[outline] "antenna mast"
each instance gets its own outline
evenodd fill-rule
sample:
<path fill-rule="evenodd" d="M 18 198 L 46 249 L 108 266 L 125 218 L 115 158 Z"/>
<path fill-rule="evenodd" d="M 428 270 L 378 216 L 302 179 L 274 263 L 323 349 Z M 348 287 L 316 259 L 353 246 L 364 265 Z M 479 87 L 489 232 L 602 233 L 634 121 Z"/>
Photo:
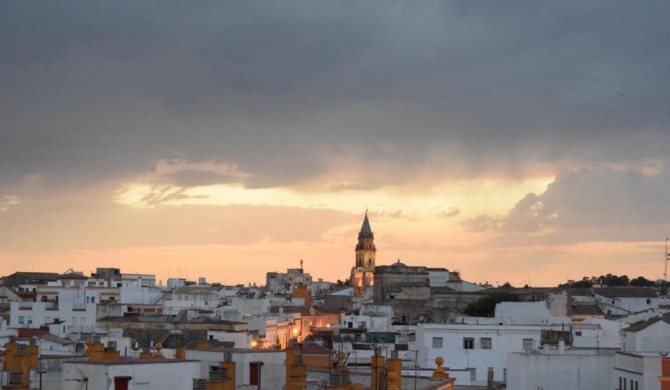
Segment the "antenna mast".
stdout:
<path fill-rule="evenodd" d="M 665 267 L 664 274 L 664 281 L 667 285 L 668 278 L 667 280 L 668 261 L 670 260 L 670 255 L 668 252 L 668 243 L 669 239 L 667 238 L 666 237 L 665 244 L 665 254 L 664 263 Z"/>

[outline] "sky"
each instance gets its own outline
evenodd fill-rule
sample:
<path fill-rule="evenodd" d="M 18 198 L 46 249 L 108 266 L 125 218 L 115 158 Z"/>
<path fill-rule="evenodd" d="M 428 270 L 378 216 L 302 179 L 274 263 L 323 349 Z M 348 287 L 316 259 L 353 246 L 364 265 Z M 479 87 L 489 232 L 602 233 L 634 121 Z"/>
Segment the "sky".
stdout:
<path fill-rule="evenodd" d="M 665 242 L 670 233 L 670 5 L 669 1 L 644 2 L 567 0 L 558 2 L 386 1 L 114 1 L 0 1 L 0 275 L 17 271 L 94 272 L 96 267 L 115 267 L 129 273 L 153 273 L 160 279 L 204 276 L 210 282 L 264 284 L 266 272 L 297 268 L 303 259 L 305 272 L 328 281 L 347 278 L 354 263 L 354 247 L 366 209 L 375 235 L 378 266 L 396 262 L 458 270 L 465 280 L 482 283 L 545 286 L 607 273 L 663 278 Z"/>

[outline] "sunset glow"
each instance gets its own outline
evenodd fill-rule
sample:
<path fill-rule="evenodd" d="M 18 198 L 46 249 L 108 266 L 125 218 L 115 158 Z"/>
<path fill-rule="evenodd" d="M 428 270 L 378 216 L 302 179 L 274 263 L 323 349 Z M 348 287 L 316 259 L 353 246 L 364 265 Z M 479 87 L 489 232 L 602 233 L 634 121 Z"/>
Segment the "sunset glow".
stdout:
<path fill-rule="evenodd" d="M 87 273 L 98 267 L 118 267 L 124 272 L 155 273 L 159 279 L 206 276 L 211 282 L 264 284 L 266 272 L 298 267 L 301 258 L 312 277 L 332 281 L 348 279 L 362 218 L 368 210 L 378 252 L 377 264 L 403 263 L 459 270 L 467 281 L 552 286 L 571 278 L 610 273 L 662 278 L 664 241 L 670 234 L 670 86 L 670 69 L 664 13 L 627 5 L 529 3 L 520 12 L 509 6 L 469 3 L 330 3 L 305 6 L 226 2 L 167 7 L 160 13 L 141 3 L 108 4 L 104 10 L 56 3 L 37 7 L 15 2 L 4 4 L 0 17 L 0 79 L 3 89 L 0 110 L 0 272 L 77 270 Z"/>

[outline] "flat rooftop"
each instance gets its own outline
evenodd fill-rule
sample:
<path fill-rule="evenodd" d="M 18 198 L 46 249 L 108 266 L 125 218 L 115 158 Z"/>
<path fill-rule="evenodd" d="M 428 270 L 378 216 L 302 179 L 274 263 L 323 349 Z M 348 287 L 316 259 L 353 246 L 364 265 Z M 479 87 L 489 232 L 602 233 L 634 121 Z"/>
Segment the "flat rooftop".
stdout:
<path fill-rule="evenodd" d="M 123 358 L 116 360 L 84 361 L 80 362 L 67 362 L 64 364 L 74 364 L 97 365 L 132 365 L 153 364 L 178 363 L 195 362 L 199 363 L 199 360 L 190 360 L 166 359 L 155 358 L 147 359 L 131 358 L 133 359 L 126 358 Z"/>

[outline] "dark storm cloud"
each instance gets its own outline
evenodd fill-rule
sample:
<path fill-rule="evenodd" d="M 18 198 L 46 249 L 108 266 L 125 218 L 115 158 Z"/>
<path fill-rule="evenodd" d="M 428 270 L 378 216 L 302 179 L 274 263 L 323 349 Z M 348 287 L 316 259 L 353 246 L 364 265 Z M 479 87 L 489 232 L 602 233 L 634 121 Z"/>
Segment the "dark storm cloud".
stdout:
<path fill-rule="evenodd" d="M 574 172 L 559 175 L 543 195 L 529 194 L 510 211 L 502 227 L 506 231 L 534 232 L 544 228 L 575 229 L 620 226 L 640 227 L 645 226 L 667 226 L 670 222 L 670 193 L 667 188 L 670 181 L 670 169 L 665 165 L 660 172 L 654 175 L 646 175 L 638 171 L 622 171 L 609 168 L 600 168 L 584 169 Z"/>
<path fill-rule="evenodd" d="M 459 2 L 234 2 L 196 3 L 123 1 L 108 3 L 76 2 L 2 2 L 0 11 L 0 188 L 7 188 L 28 174 L 40 173 L 54 186 L 98 183 L 150 171 L 157 160 L 174 157 L 238 164 L 241 170 L 250 173 L 245 185 L 252 187 L 287 185 L 315 176 L 327 169 L 319 155 L 355 146 L 367 151 L 360 157 L 372 164 L 393 160 L 410 172 L 425 163 L 426 150 L 441 144 L 456 152 L 444 158 L 462 161 L 462 172 L 443 170 L 442 175 L 478 175 L 497 168 L 513 175 L 528 164 L 569 159 L 587 162 L 628 161 L 665 155 L 670 147 L 668 132 L 670 95 L 670 50 L 667 38 L 670 4 L 661 1 L 644 3 L 524 2 L 510 4 Z M 382 180 L 402 182 L 409 173 L 398 172 Z"/>
<path fill-rule="evenodd" d="M 461 222 L 466 229 L 473 232 L 494 231 L 501 235 L 494 241 L 500 244 L 525 245 L 533 243 L 560 244 L 596 241 L 654 241 L 670 228 L 670 193 L 667 188 L 670 181 L 670 170 L 666 164 L 660 171 L 650 176 L 636 170 L 622 170 L 605 167 L 584 168 L 577 171 L 561 173 L 543 194 L 529 193 L 519 201 L 504 217 L 481 215 Z"/>

